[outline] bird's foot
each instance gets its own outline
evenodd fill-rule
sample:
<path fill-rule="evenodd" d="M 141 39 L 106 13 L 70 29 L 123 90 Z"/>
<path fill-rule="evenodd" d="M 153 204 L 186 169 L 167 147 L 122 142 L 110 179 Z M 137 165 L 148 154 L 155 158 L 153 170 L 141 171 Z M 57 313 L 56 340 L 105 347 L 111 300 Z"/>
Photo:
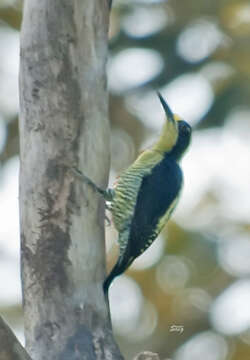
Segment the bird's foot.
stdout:
<path fill-rule="evenodd" d="M 109 188 L 105 190 L 99 187 L 89 178 L 84 174 L 77 168 L 76 167 L 72 167 L 71 170 L 75 176 L 76 176 L 81 180 L 90 186 L 95 191 L 102 195 L 105 200 L 108 201 L 112 201 L 114 196 L 114 190 Z"/>

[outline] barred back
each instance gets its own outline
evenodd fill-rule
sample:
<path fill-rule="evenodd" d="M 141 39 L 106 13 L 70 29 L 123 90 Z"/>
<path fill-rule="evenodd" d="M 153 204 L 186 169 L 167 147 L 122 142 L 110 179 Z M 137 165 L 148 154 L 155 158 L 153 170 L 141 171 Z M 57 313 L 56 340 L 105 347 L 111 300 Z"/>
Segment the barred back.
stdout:
<path fill-rule="evenodd" d="M 125 171 L 121 174 L 115 187 L 115 193 L 114 198 L 111 204 L 111 210 L 113 217 L 114 224 L 120 235 L 118 240 L 121 250 L 126 245 L 129 233 L 129 229 L 134 214 L 137 198 L 142 181 L 145 176 L 150 174 L 155 165 L 159 163 L 163 159 L 163 155 L 159 152 L 152 150 L 147 150 L 141 154 L 135 162 Z"/>

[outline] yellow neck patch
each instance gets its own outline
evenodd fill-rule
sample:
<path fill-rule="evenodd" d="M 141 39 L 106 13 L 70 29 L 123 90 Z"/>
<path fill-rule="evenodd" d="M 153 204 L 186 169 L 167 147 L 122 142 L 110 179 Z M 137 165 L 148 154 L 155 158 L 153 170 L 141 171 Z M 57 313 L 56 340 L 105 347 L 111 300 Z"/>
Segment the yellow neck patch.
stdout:
<path fill-rule="evenodd" d="M 176 114 L 174 114 L 173 117 L 175 121 L 179 121 L 182 119 Z"/>
<path fill-rule="evenodd" d="M 180 119 L 179 115 L 174 115 L 173 118 L 174 118 L 174 122 L 166 118 L 166 121 L 164 125 L 159 139 L 153 147 L 153 150 L 160 152 L 167 152 L 171 150 L 173 148 L 177 141 L 178 135 L 178 128 L 177 123 Z"/>

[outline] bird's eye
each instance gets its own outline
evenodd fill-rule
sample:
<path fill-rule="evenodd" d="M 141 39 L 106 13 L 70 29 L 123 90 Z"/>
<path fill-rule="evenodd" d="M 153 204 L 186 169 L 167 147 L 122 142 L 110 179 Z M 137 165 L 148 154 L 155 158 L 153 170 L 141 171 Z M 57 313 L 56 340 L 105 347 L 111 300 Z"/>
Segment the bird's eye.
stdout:
<path fill-rule="evenodd" d="M 191 127 L 185 124 L 185 125 L 182 126 L 182 131 L 186 133 L 190 133 L 191 131 Z"/>
<path fill-rule="evenodd" d="M 179 131 L 183 134 L 185 134 L 190 135 L 190 134 L 192 130 L 190 125 L 183 120 L 180 120 L 178 126 L 179 124 Z"/>

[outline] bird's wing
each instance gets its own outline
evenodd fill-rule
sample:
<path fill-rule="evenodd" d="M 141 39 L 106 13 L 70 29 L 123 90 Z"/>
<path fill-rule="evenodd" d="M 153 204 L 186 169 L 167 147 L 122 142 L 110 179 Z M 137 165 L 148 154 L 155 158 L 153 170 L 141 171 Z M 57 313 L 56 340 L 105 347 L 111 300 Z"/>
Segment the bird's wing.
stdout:
<path fill-rule="evenodd" d="M 135 257 L 140 255 L 153 241 L 158 235 L 166 223 L 174 209 L 177 203 L 182 184 L 182 173 L 180 167 L 174 162 L 164 160 L 156 166 L 149 175 L 142 180 L 130 229 L 130 232 L 128 241 L 130 244 L 130 255 Z"/>

